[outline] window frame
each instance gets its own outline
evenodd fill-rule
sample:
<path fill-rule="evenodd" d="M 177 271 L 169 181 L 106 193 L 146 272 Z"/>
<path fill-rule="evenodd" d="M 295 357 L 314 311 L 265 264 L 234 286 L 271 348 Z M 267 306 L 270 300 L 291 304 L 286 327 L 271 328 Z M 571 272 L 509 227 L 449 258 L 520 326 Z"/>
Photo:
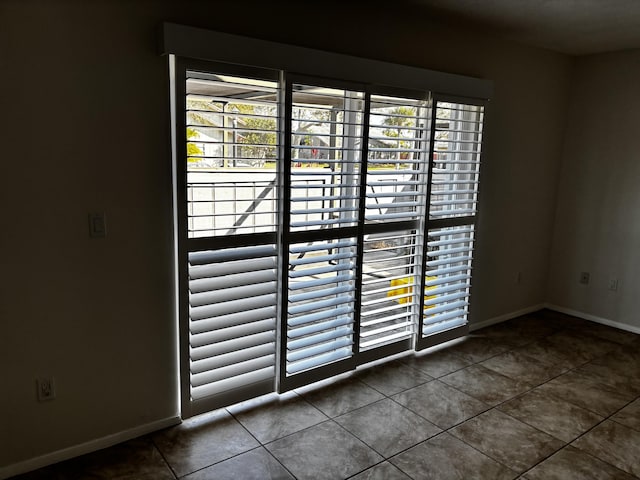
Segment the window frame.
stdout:
<path fill-rule="evenodd" d="M 186 238 L 187 219 L 186 168 L 180 168 L 186 142 L 186 129 L 177 128 L 179 115 L 186 111 L 186 90 L 184 80 L 187 69 L 202 69 L 206 71 L 219 68 L 226 73 L 241 75 L 252 75 L 259 71 L 281 82 L 281 96 L 290 95 L 291 79 L 302 80 L 306 78 L 315 83 L 325 78 L 327 85 L 363 89 L 368 100 L 374 95 L 423 96 L 425 92 L 440 100 L 449 99 L 486 106 L 494 85 L 490 81 L 338 54 L 165 23 L 162 28 L 163 37 L 162 53 L 169 54 L 172 118 L 173 181 L 174 187 L 173 203 L 176 277 L 176 315 L 180 321 L 178 329 L 181 396 L 181 409 L 183 418 L 274 391 L 273 381 L 254 385 L 218 399 L 194 404 L 190 397 L 189 384 L 189 341 L 188 327 L 183 323 L 189 321 L 188 292 L 188 252 L 191 246 L 201 249 L 218 248 L 226 244 L 224 238 Z M 379 351 L 361 352 L 354 350 L 355 361 L 347 362 L 345 371 L 354 369 L 359 365 L 407 350 L 427 348 L 421 340 L 422 316 L 419 312 L 420 326 L 413 339 L 404 341 L 402 347 L 392 343 Z M 279 141 L 279 157 L 284 166 L 290 165 L 291 145 L 291 113 L 286 107 L 280 114 Z M 287 220 L 280 211 L 280 230 L 274 233 L 250 234 L 233 238 L 238 246 L 256 244 L 248 237 L 260 235 L 283 249 L 286 242 L 281 241 Z M 281 205 L 287 204 L 288 190 L 285 184 L 286 168 L 277 167 Z M 361 187 L 366 189 L 366 174 L 368 137 L 363 136 Z M 287 313 L 280 311 L 277 315 L 277 349 L 283 346 L 281 324 Z M 432 174 L 434 141 L 429 141 L 428 178 Z M 434 345 L 460 335 L 459 331 L 438 336 Z M 361 249 L 365 226 L 350 227 L 357 233 Z M 328 377 L 324 372 L 306 379 L 302 384 Z M 277 387 L 279 392 L 300 386 L 295 382 Z M 430 192 L 430 180 L 427 189 L 426 222 L 430 221 L 428 214 Z M 427 224 L 417 227 L 424 229 L 424 248 L 426 252 Z M 280 262 L 287 256 L 281 249 L 279 256 Z M 281 263 L 278 268 L 281 276 L 286 269 Z M 282 369 L 283 354 L 277 361 Z M 424 273 L 425 252 L 421 259 Z M 456 224 L 460 221 L 454 218 L 449 223 Z M 278 289 L 284 288 L 280 277 Z M 221 43 L 230 47 L 220 50 Z M 279 289 L 278 296 L 283 299 L 283 292 Z M 358 274 L 358 283 L 362 282 L 362 275 Z M 369 122 L 367 110 L 364 122 Z M 321 69 L 324 77 L 316 75 Z M 430 127 L 433 136 L 434 120 Z M 374 232 L 378 226 L 369 226 Z M 288 105 L 283 97 L 281 104 Z M 363 204 L 361 215 L 363 221 L 364 209 Z M 419 302 L 422 310 L 424 299 Z"/>

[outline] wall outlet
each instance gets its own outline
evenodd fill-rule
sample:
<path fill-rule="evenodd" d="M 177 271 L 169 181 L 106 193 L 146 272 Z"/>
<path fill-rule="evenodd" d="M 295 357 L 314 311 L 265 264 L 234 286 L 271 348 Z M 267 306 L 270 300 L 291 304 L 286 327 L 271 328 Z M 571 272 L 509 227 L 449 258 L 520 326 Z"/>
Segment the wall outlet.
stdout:
<path fill-rule="evenodd" d="M 53 377 L 41 377 L 36 379 L 37 395 L 38 402 L 42 402 L 52 400 L 56 398 L 55 382 Z"/>
<path fill-rule="evenodd" d="M 611 291 L 617 291 L 618 287 L 618 280 L 614 278 L 609 279 L 608 288 Z"/>
<path fill-rule="evenodd" d="M 581 272 L 580 274 L 579 281 L 580 283 L 585 285 L 589 284 L 590 278 L 590 274 L 587 272 Z"/>

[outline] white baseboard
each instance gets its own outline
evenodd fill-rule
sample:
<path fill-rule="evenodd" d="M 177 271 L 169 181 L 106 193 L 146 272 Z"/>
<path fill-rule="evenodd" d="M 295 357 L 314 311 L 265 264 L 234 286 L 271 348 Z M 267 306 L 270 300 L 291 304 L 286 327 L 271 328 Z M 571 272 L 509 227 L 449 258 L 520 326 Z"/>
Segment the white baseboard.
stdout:
<path fill-rule="evenodd" d="M 119 443 L 133 439 L 149 433 L 181 423 L 181 417 L 175 416 L 159 420 L 87 442 L 40 456 L 4 467 L 0 467 L 0 480 L 31 471 L 59 462 L 115 445 Z"/>
<path fill-rule="evenodd" d="M 562 313 L 608 326 L 638 334 L 640 334 L 640 328 L 629 325 L 593 315 L 578 311 L 552 304 L 545 304 L 544 308 Z"/>
<path fill-rule="evenodd" d="M 486 327 L 512 319 L 530 313 L 540 310 L 547 306 L 544 304 L 538 304 L 522 309 L 495 317 L 481 322 L 469 324 L 470 331 L 474 331 Z"/>

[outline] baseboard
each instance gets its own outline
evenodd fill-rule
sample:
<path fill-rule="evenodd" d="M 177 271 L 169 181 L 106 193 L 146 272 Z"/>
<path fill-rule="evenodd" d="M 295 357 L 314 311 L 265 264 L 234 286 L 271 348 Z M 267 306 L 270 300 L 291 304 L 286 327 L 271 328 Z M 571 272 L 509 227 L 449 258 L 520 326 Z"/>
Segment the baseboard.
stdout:
<path fill-rule="evenodd" d="M 604 318 L 578 311 L 552 304 L 545 304 L 544 308 L 576 317 L 619 329 L 638 334 L 640 334 L 640 328 L 617 322 Z"/>
<path fill-rule="evenodd" d="M 182 421 L 179 416 L 174 416 L 138 426 L 133 428 L 77 445 L 40 456 L 4 467 L 0 467 L 0 480 L 31 471 L 56 463 L 112 446 L 125 441 L 142 436 L 164 428 L 178 424 Z"/>
<path fill-rule="evenodd" d="M 486 327 L 512 319 L 527 314 L 543 309 L 547 305 L 543 304 L 538 304 L 516 311 L 504 314 L 481 322 L 469 324 L 470 331 L 474 331 Z"/>

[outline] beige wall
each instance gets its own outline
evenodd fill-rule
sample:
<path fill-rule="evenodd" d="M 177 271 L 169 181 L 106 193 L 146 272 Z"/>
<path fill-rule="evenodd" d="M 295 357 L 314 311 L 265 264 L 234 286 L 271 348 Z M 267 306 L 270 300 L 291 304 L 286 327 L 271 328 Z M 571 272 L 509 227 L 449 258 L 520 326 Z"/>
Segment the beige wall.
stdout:
<path fill-rule="evenodd" d="M 640 121 L 640 50 L 583 57 L 577 61 L 568 120 L 566 140 L 563 155 L 548 296 L 549 302 L 558 306 L 621 325 L 640 332 L 640 317 L 638 313 L 638 296 L 640 281 Z M 590 272 L 589 285 L 581 285 L 578 280 L 581 271 Z M 607 289 L 611 278 L 617 278 L 619 282 L 617 293 Z"/>
<path fill-rule="evenodd" d="M 395 20 L 369 4 L 376 11 L 347 22 L 339 4 L 295 3 L 299 21 L 285 20 L 274 2 L 171 2 L 6 0 L 0 3 L 0 63 L 1 211 L 0 368 L 3 381 L 0 399 L 0 468 L 176 415 L 179 411 L 173 304 L 171 194 L 167 59 L 156 55 L 157 27 L 164 20 L 491 79 L 495 82 L 495 96 L 489 109 L 482 184 L 472 321 L 478 323 L 544 302 L 557 175 L 572 62 L 566 57 L 499 41 L 485 34 L 418 22 L 413 12 Z M 56 376 L 58 399 L 48 403 L 36 403 L 34 378 L 39 375 Z M 109 237 L 101 240 L 88 239 L 87 213 L 106 211 Z M 600 176 L 601 165 L 594 165 L 593 177 Z M 515 284 L 517 270 L 523 273 L 521 284 Z"/>

